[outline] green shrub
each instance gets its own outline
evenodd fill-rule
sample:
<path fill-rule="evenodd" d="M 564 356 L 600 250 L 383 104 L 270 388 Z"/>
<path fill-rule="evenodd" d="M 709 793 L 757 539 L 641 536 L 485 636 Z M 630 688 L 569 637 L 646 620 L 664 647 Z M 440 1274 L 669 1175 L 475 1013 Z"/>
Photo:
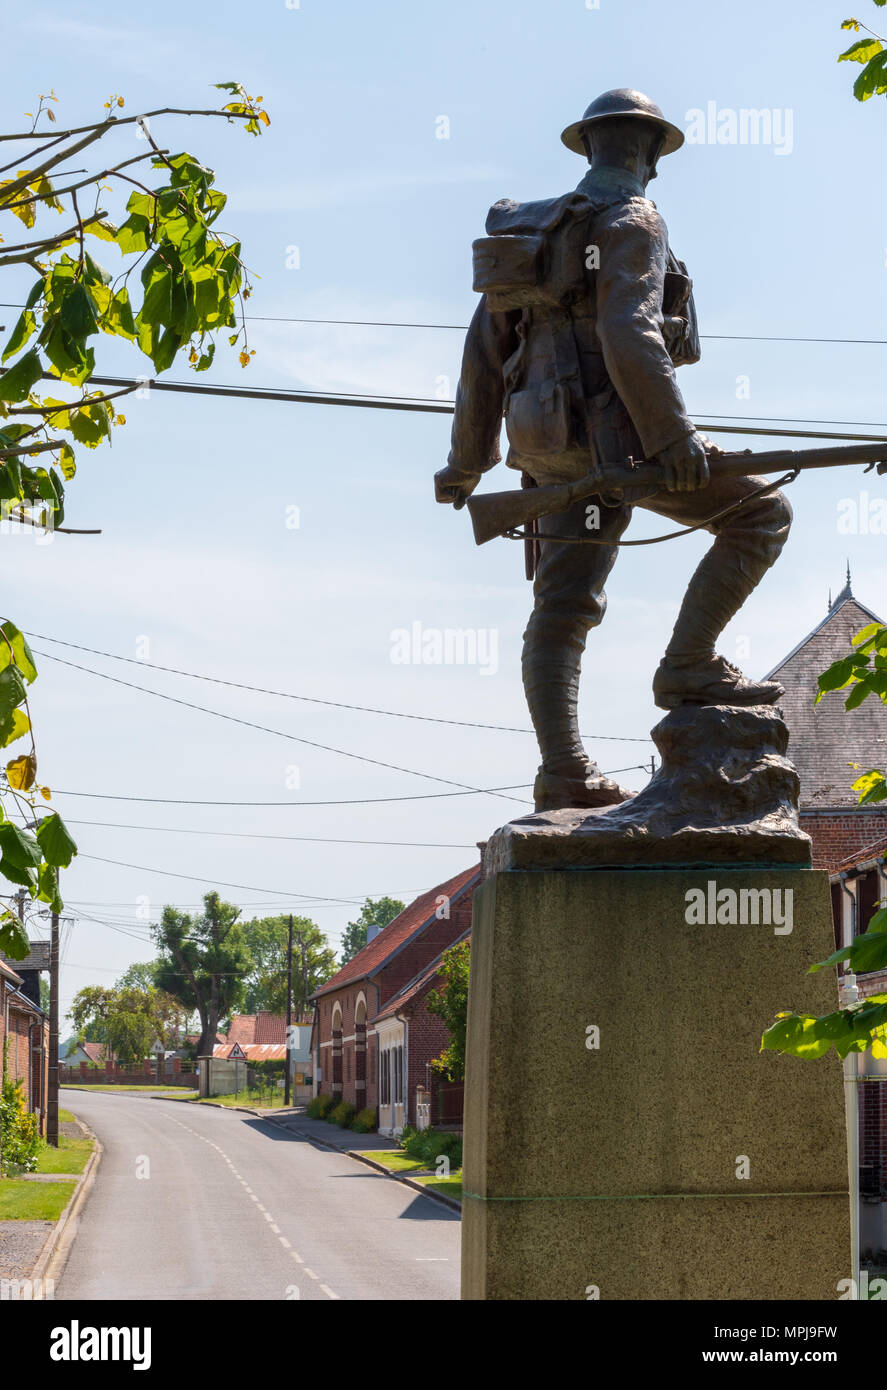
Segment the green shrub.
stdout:
<path fill-rule="evenodd" d="M 37 1116 L 27 1110 L 21 1081 L 13 1082 L 10 1077 L 4 1076 L 0 1098 L 0 1175 L 34 1172 L 38 1153 L 42 1144 Z"/>
<path fill-rule="evenodd" d="M 348 1128 L 356 1112 L 355 1106 L 348 1102 L 342 1101 L 328 1114 L 324 1117 L 329 1122 L 337 1125 L 342 1128 Z"/>
<path fill-rule="evenodd" d="M 321 1119 L 327 1119 L 329 1113 L 336 1103 L 333 1097 L 321 1094 L 314 1097 L 308 1104 L 306 1108 L 306 1113 L 308 1117 Z"/>
<path fill-rule="evenodd" d="M 441 1156 L 447 1156 L 452 1170 L 462 1167 L 462 1138 L 460 1134 L 438 1131 L 432 1128 L 420 1131 L 407 1124 L 403 1130 L 400 1140 L 401 1146 L 409 1156 L 431 1168 L 435 1168 L 437 1159 Z"/>
<path fill-rule="evenodd" d="M 371 1133 L 376 1131 L 377 1127 L 377 1113 L 375 1108 L 364 1108 L 356 1114 L 351 1122 L 350 1128 L 355 1132 L 360 1133 Z"/>

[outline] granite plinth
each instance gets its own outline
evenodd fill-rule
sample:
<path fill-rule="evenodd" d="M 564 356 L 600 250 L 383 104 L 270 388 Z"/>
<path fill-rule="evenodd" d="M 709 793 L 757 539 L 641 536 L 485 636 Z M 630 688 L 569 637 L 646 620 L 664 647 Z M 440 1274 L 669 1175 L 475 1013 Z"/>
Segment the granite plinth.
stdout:
<path fill-rule="evenodd" d="M 850 1271 L 848 1174 L 841 1065 L 833 1056 L 811 1063 L 759 1050 L 761 1033 L 782 1009 L 826 1013 L 836 1005 L 832 972 L 805 973 L 834 949 L 827 874 L 802 868 L 736 869 L 725 866 L 710 871 L 651 869 L 502 872 L 483 882 L 475 897 L 468 1027 L 463 1190 L 463 1297 L 470 1299 L 832 1299 Z M 688 921 L 688 895 L 699 891 L 724 920 Z"/>

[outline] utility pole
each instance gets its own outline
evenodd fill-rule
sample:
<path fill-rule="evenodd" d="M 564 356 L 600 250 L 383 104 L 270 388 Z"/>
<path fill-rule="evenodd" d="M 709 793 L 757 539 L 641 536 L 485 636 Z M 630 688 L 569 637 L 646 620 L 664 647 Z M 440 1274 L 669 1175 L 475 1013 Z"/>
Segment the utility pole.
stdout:
<path fill-rule="evenodd" d="M 292 1000 L 292 960 L 293 938 L 293 916 L 290 912 L 288 924 L 287 969 L 286 1039 L 285 1083 L 284 1096 L 284 1105 L 289 1108 L 291 1097 L 291 1066 L 292 1050 L 291 1046 Z"/>
<path fill-rule="evenodd" d="M 58 1101 L 59 1079 L 58 1050 L 59 1041 L 58 1022 L 59 987 L 59 915 L 54 911 L 51 915 L 50 953 L 50 972 L 49 1044 L 47 1101 L 46 1106 L 46 1138 L 49 1145 L 58 1148 Z"/>

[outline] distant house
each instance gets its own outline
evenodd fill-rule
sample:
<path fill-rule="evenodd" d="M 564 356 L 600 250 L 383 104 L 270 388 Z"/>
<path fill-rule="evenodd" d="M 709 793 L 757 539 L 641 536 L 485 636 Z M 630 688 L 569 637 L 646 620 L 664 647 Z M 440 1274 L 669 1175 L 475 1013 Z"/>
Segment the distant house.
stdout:
<path fill-rule="evenodd" d="M 235 1075 L 226 1064 L 236 1046 L 247 1067 L 261 1062 L 286 1061 L 286 1017 L 262 1011 L 253 1015 L 232 1015 L 226 1038 L 218 1034 L 212 1055 L 212 1068 L 207 1063 L 207 1058 L 200 1061 L 201 1095 L 222 1094 L 227 1091 L 229 1075 Z M 311 1095 L 310 1056 L 310 1024 L 296 1020 L 293 1025 L 295 1029 L 294 1044 L 291 1051 L 292 1069 L 292 1098 L 297 1103 L 307 1100 Z"/>
<path fill-rule="evenodd" d="M 315 1090 L 363 1108 L 378 1109 L 380 1126 L 387 1132 L 398 1130 L 406 1123 L 416 1124 L 416 1087 L 426 1085 L 431 1061 L 448 1042 L 441 1021 L 427 1014 L 422 1001 L 432 985 L 443 952 L 470 929 L 473 894 L 481 874 L 477 864 L 421 895 L 386 927 L 373 933 L 364 948 L 311 996 L 315 1007 L 311 1042 Z M 404 1007 L 391 1010 L 396 997 Z"/>
<path fill-rule="evenodd" d="M 25 979 L 4 960 L 0 960 L 0 1057 L 5 1057 L 7 1073 L 14 1081 L 21 1081 L 28 1109 L 39 1116 L 41 1133 L 45 1133 L 45 1100 L 48 1083 L 48 1054 L 49 1032 L 48 1019 L 39 1005 L 25 991 Z"/>
<path fill-rule="evenodd" d="M 242 1045 L 265 1044 L 285 1044 L 285 1016 L 273 1014 L 265 1010 L 252 1015 L 232 1015 L 225 1040 L 229 1045 L 236 1042 Z"/>
<path fill-rule="evenodd" d="M 94 1042 L 79 1042 L 74 1038 L 59 1047 L 59 1064 L 70 1067 L 84 1063 L 90 1065 L 101 1067 L 116 1060 L 113 1055 L 108 1055 L 107 1044 Z"/>
<path fill-rule="evenodd" d="M 393 995 L 374 1016 L 373 1025 L 377 1036 L 380 1061 L 378 1091 L 378 1126 L 381 1133 L 392 1134 L 406 1122 L 417 1126 L 418 1116 L 416 1098 L 420 1088 L 428 1093 L 429 1121 L 437 1126 L 462 1123 L 464 1082 L 448 1082 L 432 1065 L 449 1044 L 450 1036 L 442 1019 L 427 1009 L 428 994 L 446 984 L 441 969 L 443 951 L 435 959 Z M 391 1058 L 403 1055 L 405 1103 L 399 1106 L 392 1073 Z M 452 945 L 471 941 L 469 928 Z"/>

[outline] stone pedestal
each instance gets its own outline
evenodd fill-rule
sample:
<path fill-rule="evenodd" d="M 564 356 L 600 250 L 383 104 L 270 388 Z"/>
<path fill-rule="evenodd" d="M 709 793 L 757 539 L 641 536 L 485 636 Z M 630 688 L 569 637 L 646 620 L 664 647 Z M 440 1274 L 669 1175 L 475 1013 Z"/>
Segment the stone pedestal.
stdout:
<path fill-rule="evenodd" d="M 806 975 L 808 967 L 834 949 L 827 875 L 804 868 L 718 867 L 700 870 L 666 868 L 511 870 L 491 874 L 475 896 L 468 1034 L 463 1215 L 463 1297 L 473 1300 L 837 1299 L 839 1279 L 850 1277 L 849 1200 L 841 1066 L 833 1056 L 813 1063 L 759 1051 L 760 1035 L 781 1009 L 823 1013 L 836 1007 L 833 972 Z"/>

